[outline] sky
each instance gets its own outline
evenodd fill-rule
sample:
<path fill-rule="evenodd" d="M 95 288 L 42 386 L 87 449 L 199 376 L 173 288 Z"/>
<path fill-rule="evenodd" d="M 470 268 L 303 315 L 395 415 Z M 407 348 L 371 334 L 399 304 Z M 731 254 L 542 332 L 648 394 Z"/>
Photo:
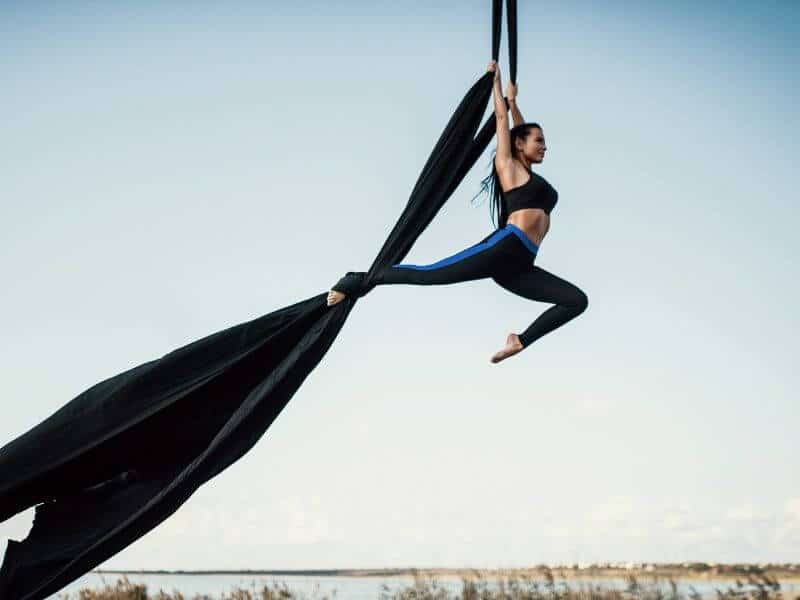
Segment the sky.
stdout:
<path fill-rule="evenodd" d="M 104 569 L 278 569 L 431 566 L 514 567 L 545 563 L 613 561 L 795 562 L 800 548 L 800 418 L 796 361 L 800 294 L 797 190 L 800 3 L 648 2 L 519 3 L 519 106 L 526 119 L 543 124 L 549 153 L 537 170 L 560 192 L 535 264 L 579 286 L 589 297 L 588 311 L 499 365 L 489 361 L 511 332 L 521 332 L 548 306 L 515 296 L 488 279 L 445 286 L 380 286 L 359 302 L 333 346 L 254 449 L 200 489 L 170 518 L 103 564 Z M 0 275 L 1 445 L 10 442 L 95 383 L 207 335 L 324 292 L 348 270 L 367 270 L 402 210 L 424 163 L 456 105 L 491 60 L 489 0 L 330 2 L 0 2 Z M 493 228 L 485 195 L 474 198 L 489 167 L 492 144 L 402 262 L 429 264 L 482 240 Z M 0 544 L 28 535 L 33 509 L 0 524 Z M 508 68 L 505 37 L 499 66 L 505 87 Z M 158 440 L 148 440 L 142 452 L 158 452 Z"/>

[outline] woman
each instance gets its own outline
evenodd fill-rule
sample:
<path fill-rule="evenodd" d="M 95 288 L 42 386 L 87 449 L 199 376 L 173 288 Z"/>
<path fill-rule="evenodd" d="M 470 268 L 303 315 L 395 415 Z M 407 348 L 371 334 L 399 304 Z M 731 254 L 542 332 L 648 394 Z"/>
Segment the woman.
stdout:
<path fill-rule="evenodd" d="M 585 293 L 573 284 L 534 265 L 537 252 L 550 227 L 550 213 L 557 202 L 557 192 L 548 182 L 530 170 L 530 164 L 543 162 L 546 147 L 542 129 L 538 124 L 525 122 L 516 104 L 516 87 L 510 82 L 507 87 L 507 96 L 515 127 L 509 129 L 508 109 L 503 98 L 499 66 L 493 60 L 487 70 L 494 73 L 493 95 L 496 119 L 497 148 L 491 173 L 483 182 L 483 189 L 489 191 L 493 209 L 498 215 L 498 229 L 476 244 L 456 254 L 429 265 L 397 264 L 390 267 L 378 276 L 376 285 L 391 284 L 441 285 L 491 277 L 496 283 L 515 294 L 533 300 L 555 304 L 542 314 L 521 334 L 509 333 L 504 347 L 490 358 L 495 364 L 517 353 L 537 339 L 579 315 L 587 308 L 588 299 Z M 345 298 L 347 289 L 355 289 L 348 282 L 363 278 L 365 272 L 349 272 L 329 291 L 327 303 L 332 306 Z"/>

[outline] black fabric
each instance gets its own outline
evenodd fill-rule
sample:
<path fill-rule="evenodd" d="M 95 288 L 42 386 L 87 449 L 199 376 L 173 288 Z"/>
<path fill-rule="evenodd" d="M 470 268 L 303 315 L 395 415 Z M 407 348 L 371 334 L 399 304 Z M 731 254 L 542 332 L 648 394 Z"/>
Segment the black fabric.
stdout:
<path fill-rule="evenodd" d="M 516 0 L 507 0 L 507 15 L 509 55 L 509 78 L 512 83 L 517 83 L 517 4 Z M 501 5 L 499 10 L 503 10 Z"/>
<path fill-rule="evenodd" d="M 350 296 L 361 297 L 366 294 L 366 289 L 364 286 L 364 278 L 367 272 L 348 272 L 343 276 L 330 289 L 344 293 Z"/>
<path fill-rule="evenodd" d="M 9 540 L 0 574 L 0 599 L 31 600 L 50 596 L 148 532 L 173 513 L 204 483 L 239 459 L 258 441 L 328 350 L 358 299 L 353 295 L 329 308 L 324 293 L 211 335 L 94 385 L 24 434 L 0 448 L 0 521 L 36 505 L 33 527 L 24 541 Z M 428 159 L 400 217 L 360 284 L 364 294 L 374 287 L 377 274 L 404 257 L 487 146 L 495 131 L 493 113 L 475 136 L 492 93 L 493 73 L 484 73 L 470 89 L 456 109 Z M 495 0 L 492 37 L 493 58 L 498 59 L 501 2 Z M 509 48 L 515 63 L 516 48 Z"/>

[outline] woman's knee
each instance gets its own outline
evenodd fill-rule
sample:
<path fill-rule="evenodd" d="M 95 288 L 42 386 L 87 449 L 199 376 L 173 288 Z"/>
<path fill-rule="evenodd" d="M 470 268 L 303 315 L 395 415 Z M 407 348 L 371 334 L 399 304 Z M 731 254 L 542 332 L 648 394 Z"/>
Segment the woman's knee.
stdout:
<path fill-rule="evenodd" d="M 575 313 L 576 316 L 584 312 L 588 306 L 588 295 L 580 289 L 576 287 L 568 305 Z"/>

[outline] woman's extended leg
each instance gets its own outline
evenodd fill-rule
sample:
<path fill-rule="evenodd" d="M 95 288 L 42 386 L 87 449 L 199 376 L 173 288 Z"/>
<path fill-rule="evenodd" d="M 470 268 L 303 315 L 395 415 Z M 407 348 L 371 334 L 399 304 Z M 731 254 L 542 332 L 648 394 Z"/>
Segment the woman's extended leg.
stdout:
<path fill-rule="evenodd" d="M 540 315 L 523 333 L 519 334 L 519 339 L 524 348 L 539 338 L 581 314 L 588 307 L 588 297 L 583 291 L 573 284 L 535 265 L 531 265 L 530 268 L 511 273 L 502 273 L 492 278 L 496 283 L 515 294 L 535 301 L 548 302 L 555 304 Z"/>
<path fill-rule="evenodd" d="M 512 257 L 526 254 L 520 243 L 510 230 L 500 228 L 479 242 L 457 253 L 430 264 L 422 265 L 403 263 L 392 265 L 384 270 L 379 276 L 377 281 L 378 285 L 392 284 L 443 285 L 491 277 L 501 271 Z"/>
<path fill-rule="evenodd" d="M 515 227 L 508 226 L 491 233 L 479 242 L 455 254 L 428 265 L 420 265 L 401 263 L 389 266 L 376 277 L 375 285 L 398 284 L 433 285 L 443 285 L 492 277 L 506 271 L 518 270 L 531 261 L 534 255 L 531 250 L 537 248 L 528 240 L 528 246 L 519 238 L 520 234 Z M 365 272 L 349 272 L 331 288 L 328 299 L 329 306 L 339 301 L 347 294 L 358 295 Z"/>

